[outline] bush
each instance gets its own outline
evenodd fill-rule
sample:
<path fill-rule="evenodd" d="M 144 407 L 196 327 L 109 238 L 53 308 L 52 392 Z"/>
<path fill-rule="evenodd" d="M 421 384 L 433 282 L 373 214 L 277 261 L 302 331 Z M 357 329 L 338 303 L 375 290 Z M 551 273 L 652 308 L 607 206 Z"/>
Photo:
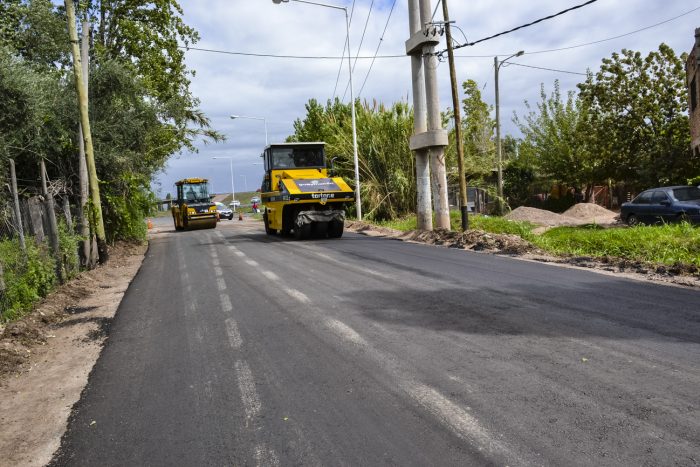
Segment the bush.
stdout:
<path fill-rule="evenodd" d="M 56 280 L 55 271 L 55 262 L 48 249 L 45 245 L 37 246 L 33 239 L 28 237 L 26 244 L 26 258 L 20 247 L 17 239 L 0 241 L 0 260 L 3 266 L 6 289 L 4 295 L 0 301 L 0 319 L 7 321 L 20 317 L 30 309 L 34 302 L 47 295 L 54 285 Z"/>

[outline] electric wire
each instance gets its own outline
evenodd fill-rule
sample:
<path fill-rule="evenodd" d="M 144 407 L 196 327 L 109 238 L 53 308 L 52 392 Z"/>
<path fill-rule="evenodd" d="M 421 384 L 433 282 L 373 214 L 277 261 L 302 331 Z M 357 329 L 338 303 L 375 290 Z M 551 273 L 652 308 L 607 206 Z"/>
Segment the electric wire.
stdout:
<path fill-rule="evenodd" d="M 333 93 L 332 101 L 334 101 L 336 94 L 340 76 L 344 61 L 344 56 L 345 52 L 348 47 L 349 39 L 349 30 L 351 26 L 354 13 L 355 0 L 353 0 L 348 26 L 348 30 L 346 32 L 346 40 L 344 44 L 343 54 L 340 60 L 339 70 L 338 71 L 334 88 Z"/>
<path fill-rule="evenodd" d="M 673 21 L 696 11 L 700 10 L 699 6 L 690 10 L 668 19 L 642 28 L 618 35 L 611 37 L 585 43 L 553 49 L 548 49 L 530 52 L 526 54 L 537 54 L 561 51 L 573 49 L 596 44 L 617 39 L 638 33 Z"/>
<path fill-rule="evenodd" d="M 431 17 L 431 22 L 433 21 L 438 9 L 440 5 L 442 0 L 438 0 L 435 7 Z"/>
<path fill-rule="evenodd" d="M 559 16 L 569 12 L 589 5 L 598 1 L 599 0 L 589 0 L 581 4 L 569 8 L 556 13 L 519 26 L 478 40 L 470 42 L 454 47 L 455 50 L 463 47 L 472 46 L 495 38 L 504 35 L 532 26 L 539 23 Z M 434 53 L 437 55 L 442 55 L 447 51 L 443 49 L 443 51 Z"/>
<path fill-rule="evenodd" d="M 586 76 L 586 73 L 576 72 L 564 70 L 550 68 L 524 64 L 515 62 L 510 62 L 505 65 L 508 66 L 513 65 L 517 66 L 530 68 L 549 71 L 569 74 Z"/>
<path fill-rule="evenodd" d="M 391 7 L 385 26 L 376 49 L 374 57 L 370 64 L 369 68 L 365 77 L 362 85 L 357 95 L 358 99 L 360 95 L 361 95 L 370 74 L 372 70 L 372 68 L 381 46 L 394 10 L 397 0 L 394 0 Z"/>
<path fill-rule="evenodd" d="M 317 56 L 293 55 L 231 51 L 180 45 L 178 48 L 188 51 L 199 51 L 209 53 L 265 58 L 310 60 L 337 60 L 345 58 L 344 56 Z M 622 34 L 598 40 L 559 48 L 527 51 L 527 55 L 547 53 L 563 51 L 592 45 L 628 36 L 668 23 L 694 12 L 700 10 L 700 6 L 668 19 L 654 24 Z M 484 54 L 454 55 L 458 58 L 488 58 L 493 59 L 493 56 L 506 56 L 515 52 L 513 51 L 496 53 Z M 358 60 L 369 59 L 391 59 L 406 58 L 406 54 L 386 54 L 388 55 L 366 56 L 356 56 Z"/>
<path fill-rule="evenodd" d="M 367 29 L 368 25 L 371 15 L 374 3 L 374 0 L 372 0 L 369 9 L 367 17 L 361 38 L 361 40 L 357 50 L 357 57 L 359 57 L 360 51 L 363 44 Z M 341 101 L 345 102 L 345 97 L 349 88 L 350 84 L 351 78 L 349 78 Z M 354 73 L 358 58 L 355 58 L 352 67 L 350 74 Z"/>

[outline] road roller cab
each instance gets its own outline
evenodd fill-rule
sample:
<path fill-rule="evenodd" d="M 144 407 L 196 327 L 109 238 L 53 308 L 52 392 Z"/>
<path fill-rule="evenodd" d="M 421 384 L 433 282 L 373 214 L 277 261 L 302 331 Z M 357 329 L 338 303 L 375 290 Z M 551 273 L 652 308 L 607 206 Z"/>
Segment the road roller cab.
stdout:
<path fill-rule="evenodd" d="M 265 173 L 261 189 L 262 193 L 261 198 L 265 207 L 263 215 L 266 233 L 270 235 L 279 233 L 285 235 L 292 233 L 299 240 L 310 236 L 338 238 L 342 236 L 345 217 L 345 204 L 353 201 L 353 191 L 341 177 L 330 177 L 327 167 L 324 147 L 325 143 L 320 142 L 308 143 L 295 143 L 273 144 L 267 147 L 263 154 Z"/>
<path fill-rule="evenodd" d="M 172 206 L 172 212 L 175 228 L 177 230 L 188 230 L 204 228 L 215 228 L 217 223 L 218 216 L 216 206 L 211 200 L 208 189 L 208 180 L 200 178 L 188 178 L 176 182 L 177 198 Z"/>

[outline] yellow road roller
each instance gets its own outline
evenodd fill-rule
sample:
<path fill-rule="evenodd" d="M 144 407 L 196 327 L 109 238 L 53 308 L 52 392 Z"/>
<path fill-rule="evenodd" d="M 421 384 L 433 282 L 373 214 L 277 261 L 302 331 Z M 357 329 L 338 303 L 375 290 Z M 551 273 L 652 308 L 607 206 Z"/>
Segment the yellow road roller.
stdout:
<path fill-rule="evenodd" d="M 261 199 L 265 207 L 263 214 L 265 230 L 268 235 L 292 235 L 299 240 L 311 237 L 322 237 L 339 238 L 343 235 L 345 216 L 345 204 L 353 201 L 353 190 L 342 178 L 331 176 L 327 167 L 324 147 L 325 143 L 320 142 L 288 143 L 273 144 L 266 147 L 263 153 L 265 175 L 263 179 Z"/>
<path fill-rule="evenodd" d="M 216 206 L 211 200 L 208 189 L 208 180 L 201 178 L 187 178 L 176 182 L 177 197 L 171 208 L 175 229 L 179 231 L 184 230 L 202 229 L 215 228 L 218 220 Z"/>

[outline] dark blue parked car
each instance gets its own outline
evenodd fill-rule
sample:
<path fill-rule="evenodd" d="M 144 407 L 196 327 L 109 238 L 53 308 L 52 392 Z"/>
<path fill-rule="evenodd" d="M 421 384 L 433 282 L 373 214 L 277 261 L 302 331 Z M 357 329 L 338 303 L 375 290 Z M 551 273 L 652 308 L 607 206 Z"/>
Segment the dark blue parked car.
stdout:
<path fill-rule="evenodd" d="M 692 186 L 673 186 L 648 189 L 640 194 L 630 202 L 622 204 L 620 218 L 629 225 L 635 225 L 639 223 L 645 223 L 649 224 L 662 222 L 666 223 L 684 221 L 700 224 L 700 188 Z"/>

